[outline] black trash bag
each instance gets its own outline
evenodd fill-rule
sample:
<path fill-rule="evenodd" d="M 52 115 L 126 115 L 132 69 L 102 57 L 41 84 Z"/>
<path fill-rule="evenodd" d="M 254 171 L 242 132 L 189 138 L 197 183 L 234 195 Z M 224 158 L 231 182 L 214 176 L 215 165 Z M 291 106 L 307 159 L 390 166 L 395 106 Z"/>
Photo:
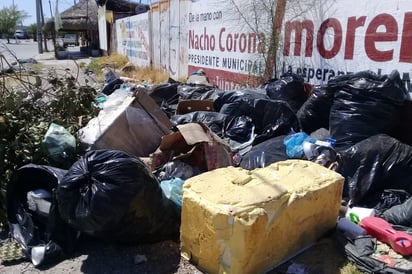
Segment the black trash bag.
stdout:
<path fill-rule="evenodd" d="M 400 225 L 410 227 L 412 227 L 412 198 L 407 199 L 404 203 L 398 205 L 394 205 L 394 206 L 388 209 L 381 214 L 380 217 L 384 219 L 390 223 L 396 225 Z"/>
<path fill-rule="evenodd" d="M 354 205 L 364 204 L 368 205 L 375 202 L 368 199 L 382 193 L 386 189 L 402 189 L 412 194 L 412 147 L 402 143 L 394 138 L 384 134 L 379 134 L 366 139 L 349 148 L 341 153 L 343 164 L 342 174 L 345 178 L 345 191 L 347 191 L 350 199 Z"/>
<path fill-rule="evenodd" d="M 188 113 L 179 115 L 173 115 L 170 119 L 171 123 L 175 126 L 181 124 L 202 122 L 208 127 L 216 134 L 220 137 L 223 137 L 223 132 L 228 116 L 217 112 L 203 111 L 196 111 Z"/>
<path fill-rule="evenodd" d="M 254 125 L 252 120 L 249 116 L 243 115 L 240 116 L 227 118 L 227 122 L 225 126 L 223 136 L 240 143 L 244 143 L 248 141 L 253 137 L 252 135 L 254 132 Z"/>
<path fill-rule="evenodd" d="M 253 104 L 254 100 L 250 101 L 251 102 L 244 100 L 238 100 L 231 103 L 226 103 L 221 106 L 219 112 L 220 113 L 233 117 L 244 116 L 242 115 L 251 116 L 253 113 Z"/>
<path fill-rule="evenodd" d="M 175 238 L 179 231 L 180 219 L 176 214 L 173 203 L 165 197 L 155 176 L 148 170 L 143 162 L 138 158 L 121 151 L 111 150 L 97 150 L 88 152 L 71 167 L 63 178 L 57 190 L 57 196 L 60 214 L 65 221 L 80 231 L 109 242 L 132 243 L 151 242 Z"/>
<path fill-rule="evenodd" d="M 173 80 L 174 79 L 169 79 L 168 83 L 164 83 L 160 84 L 154 86 L 149 93 L 149 96 L 160 106 L 164 101 L 168 104 L 176 104 L 178 103 L 178 99 L 177 88 L 180 84 L 180 83 Z"/>
<path fill-rule="evenodd" d="M 8 185 L 7 194 L 7 214 L 10 231 L 11 236 L 19 243 L 26 257 L 30 259 L 35 266 L 57 263 L 73 254 L 76 246 L 77 232 L 61 219 L 59 214 L 57 202 L 54 191 L 67 171 L 62 169 L 43 165 L 28 164 L 18 169 L 14 180 Z M 50 197 L 35 201 L 29 200 L 30 196 L 29 192 L 38 191 L 42 193 L 50 193 Z"/>
<path fill-rule="evenodd" d="M 377 245 L 377 240 L 370 236 L 362 236 L 354 238 L 347 237 L 344 233 L 340 232 L 336 232 L 337 241 L 339 245 L 345 254 L 347 258 L 357 266 L 362 272 L 370 274 L 398 274 L 411 273 L 411 269 L 405 268 L 404 269 L 405 265 L 400 264 L 392 267 L 387 264 L 383 261 L 378 260 L 375 256 L 374 257 Z"/>
<path fill-rule="evenodd" d="M 242 89 L 230 91 L 221 91 L 216 93 L 217 97 L 214 98 L 214 109 L 219 112 L 221 112 L 221 108 L 226 104 L 230 104 L 236 102 L 245 102 L 248 106 L 253 106 L 253 102 L 257 99 L 271 99 L 266 95 L 266 91 L 263 89 L 250 89 L 244 88 L 246 89 Z M 230 113 L 224 112 L 226 115 Z"/>
<path fill-rule="evenodd" d="M 250 170 L 267 166 L 273 163 L 289 159 L 286 153 L 286 147 L 283 142 L 286 135 L 282 135 L 267 140 L 258 144 L 253 146 L 247 153 L 240 157 L 239 166 L 245 169 Z"/>
<path fill-rule="evenodd" d="M 329 89 L 325 86 L 315 86 L 312 90 L 310 96 L 300 108 L 297 113 L 297 116 L 300 122 L 302 129 L 305 133 L 310 134 L 318 129 L 323 128 L 329 128 L 329 119 L 330 111 L 333 101 L 334 93 L 334 89 Z"/>
<path fill-rule="evenodd" d="M 407 94 L 400 76 L 399 72 L 395 70 L 389 75 L 378 75 L 370 71 L 364 71 L 353 74 L 336 77 L 328 82 L 328 88 L 337 89 L 330 113 L 330 129 L 331 137 L 336 140 L 336 150 L 343 150 L 371 136 L 382 133 L 393 135 L 399 124 L 402 105 L 404 104 Z"/>
<path fill-rule="evenodd" d="M 397 129 L 397 133 L 393 136 L 402 142 L 409 145 L 412 145 L 412 123 L 410 122 L 412 118 L 412 102 L 411 100 L 407 100 L 403 106 L 401 110 L 401 120 L 399 124 L 399 128 Z"/>
<path fill-rule="evenodd" d="M 254 100 L 253 113 L 251 117 L 255 126 L 257 136 L 252 144 L 255 145 L 266 140 L 277 136 L 290 134 L 288 133 L 293 132 L 297 132 L 301 131 L 300 125 L 296 115 L 287 103 L 283 101 L 266 100 L 262 99 Z"/>
<path fill-rule="evenodd" d="M 399 205 L 405 202 L 410 198 L 412 197 L 412 195 L 408 192 L 404 190 L 400 189 L 386 189 L 380 194 L 381 195 L 377 194 L 376 202 L 377 201 L 375 205 L 367 205 L 369 206 L 375 210 L 375 216 L 379 216 L 384 212 L 394 206 Z M 373 197 L 369 198 L 367 199 L 373 201 Z M 363 206 L 366 207 L 368 206 Z"/>
<path fill-rule="evenodd" d="M 108 95 L 112 94 L 115 90 L 119 89 L 124 82 L 122 79 L 119 78 L 115 78 L 117 79 L 112 80 L 104 85 L 100 92 L 106 95 Z"/>
<path fill-rule="evenodd" d="M 281 75 L 279 79 L 272 79 L 269 83 L 265 84 L 265 88 L 267 92 L 268 97 L 273 100 L 279 100 L 287 102 L 293 111 L 296 113 L 306 100 L 307 96 L 304 86 L 304 79 L 300 76 L 296 74 L 292 73 L 287 73 L 282 75 Z"/>
<path fill-rule="evenodd" d="M 166 114 L 169 119 L 174 115 L 175 115 L 177 108 L 177 104 L 168 104 L 167 102 L 163 101 L 160 106 L 160 109 Z"/>
<path fill-rule="evenodd" d="M 180 99 L 184 99 L 203 100 L 209 100 L 207 99 L 214 100 L 217 96 L 217 92 L 219 91 L 215 88 L 216 87 L 199 85 L 200 86 L 194 85 L 190 85 L 182 84 L 177 87 L 177 95 L 178 93 Z"/>

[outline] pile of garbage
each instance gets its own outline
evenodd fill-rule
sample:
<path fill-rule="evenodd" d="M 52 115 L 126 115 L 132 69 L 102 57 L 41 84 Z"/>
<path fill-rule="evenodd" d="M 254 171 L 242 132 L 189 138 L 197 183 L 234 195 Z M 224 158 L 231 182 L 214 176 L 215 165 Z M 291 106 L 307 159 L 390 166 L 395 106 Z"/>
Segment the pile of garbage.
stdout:
<path fill-rule="evenodd" d="M 347 208 L 359 207 L 373 209 L 374 215 L 393 224 L 411 228 L 410 214 L 412 170 L 412 138 L 409 120 L 411 105 L 410 96 L 396 69 L 389 75 L 380 75 L 366 71 L 336 77 L 323 86 L 310 86 L 297 74 L 285 74 L 256 88 L 244 88 L 237 90 L 222 90 L 208 83 L 206 75 L 200 72 L 191 76 L 185 84 L 170 79 L 167 83 L 151 86 L 135 85 L 109 74 L 105 84 L 95 102 L 101 109 L 98 115 L 77 133 L 77 139 L 88 152 L 67 171 L 48 166 L 26 165 L 17 170 L 16 180 L 8 190 L 8 216 L 12 235 L 21 245 L 26 255 L 36 266 L 65 258 L 74 250 L 80 232 L 108 241 L 141 243 L 176 238 L 179 233 L 182 188 L 185 180 L 198 174 L 222 167 L 237 166 L 250 170 L 288 159 L 304 159 L 315 162 L 344 175 L 345 183 L 342 199 Z M 74 144 L 63 145 L 58 133 L 52 154 L 62 157 Z"/>

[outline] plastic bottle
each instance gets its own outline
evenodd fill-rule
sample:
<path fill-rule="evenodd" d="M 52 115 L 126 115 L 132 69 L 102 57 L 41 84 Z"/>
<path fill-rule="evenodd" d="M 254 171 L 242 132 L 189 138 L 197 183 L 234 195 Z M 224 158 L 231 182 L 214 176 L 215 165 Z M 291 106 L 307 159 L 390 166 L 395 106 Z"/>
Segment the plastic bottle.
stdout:
<path fill-rule="evenodd" d="M 348 209 L 345 216 L 345 217 L 350 219 L 353 222 L 357 224 L 364 218 L 367 217 L 376 215 L 375 214 L 375 210 L 372 208 L 354 207 Z"/>

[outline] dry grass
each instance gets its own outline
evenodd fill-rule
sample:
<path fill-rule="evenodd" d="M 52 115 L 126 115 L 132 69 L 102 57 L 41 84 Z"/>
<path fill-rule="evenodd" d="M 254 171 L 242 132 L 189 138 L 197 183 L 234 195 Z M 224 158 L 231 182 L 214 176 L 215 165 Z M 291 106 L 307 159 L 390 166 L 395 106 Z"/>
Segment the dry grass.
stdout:
<path fill-rule="evenodd" d="M 165 83 L 169 78 L 169 74 L 160 69 L 142 68 L 136 67 L 136 68 L 130 71 L 122 73 L 122 76 L 125 76 L 136 80 L 140 82 L 146 83 L 150 85 L 154 84 Z"/>
<path fill-rule="evenodd" d="M 127 77 L 132 79 L 137 82 L 141 82 L 149 84 L 157 84 L 166 82 L 169 78 L 169 74 L 165 72 L 161 69 L 154 69 L 146 67 L 139 67 L 131 65 L 130 64 L 127 56 L 115 53 L 108 56 L 93 58 L 88 66 L 89 69 L 93 71 L 95 75 L 99 78 L 103 78 L 102 68 L 107 66 L 114 70 L 119 71 L 121 76 Z M 127 70 L 121 70 L 127 66 Z"/>
<path fill-rule="evenodd" d="M 91 68 L 90 66 L 97 67 L 100 71 L 102 67 L 107 66 L 108 66 L 114 69 L 119 69 L 126 65 L 129 61 L 127 56 L 115 53 L 108 56 L 94 58 L 93 57 L 91 62 L 88 67 Z"/>
<path fill-rule="evenodd" d="M 114 70 L 117 70 L 122 67 L 129 62 L 127 56 L 115 53 L 108 56 L 107 56 L 92 58 L 87 68 L 92 71 L 96 75 L 98 79 L 103 80 L 103 75 L 102 68 L 106 66 L 110 67 Z"/>
<path fill-rule="evenodd" d="M 341 269 L 340 274 L 361 274 L 364 272 L 362 272 L 352 263 L 348 263 L 343 267 Z"/>

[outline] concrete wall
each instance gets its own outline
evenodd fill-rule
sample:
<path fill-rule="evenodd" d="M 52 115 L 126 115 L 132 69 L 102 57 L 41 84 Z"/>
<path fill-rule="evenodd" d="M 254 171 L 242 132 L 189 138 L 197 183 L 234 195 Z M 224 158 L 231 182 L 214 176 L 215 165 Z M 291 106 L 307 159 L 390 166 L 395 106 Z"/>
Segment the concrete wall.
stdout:
<path fill-rule="evenodd" d="M 365 0 L 287 0 L 273 0 L 275 18 L 280 21 L 279 46 L 275 57 L 276 69 L 272 78 L 288 71 L 295 72 L 302 75 L 309 84 L 323 84 L 335 75 L 370 69 L 379 73 L 388 73 L 397 68 L 407 82 L 412 72 L 412 7 L 412 1 L 404 0 L 369 1 Z M 212 82 L 223 89 L 231 89 L 250 84 L 264 74 L 266 63 L 272 56 L 266 56 L 269 40 L 274 24 L 270 10 L 260 7 L 264 1 L 236 0 L 229 1 L 209 0 L 161 0 L 152 4 L 149 12 L 138 16 L 145 17 L 149 24 L 147 54 L 150 60 L 132 60 L 138 65 L 149 65 L 162 68 L 177 80 L 187 77 L 190 73 L 202 67 Z M 282 12 L 276 3 L 286 2 L 286 7 Z M 120 45 L 116 51 L 124 54 L 124 49 Z"/>

